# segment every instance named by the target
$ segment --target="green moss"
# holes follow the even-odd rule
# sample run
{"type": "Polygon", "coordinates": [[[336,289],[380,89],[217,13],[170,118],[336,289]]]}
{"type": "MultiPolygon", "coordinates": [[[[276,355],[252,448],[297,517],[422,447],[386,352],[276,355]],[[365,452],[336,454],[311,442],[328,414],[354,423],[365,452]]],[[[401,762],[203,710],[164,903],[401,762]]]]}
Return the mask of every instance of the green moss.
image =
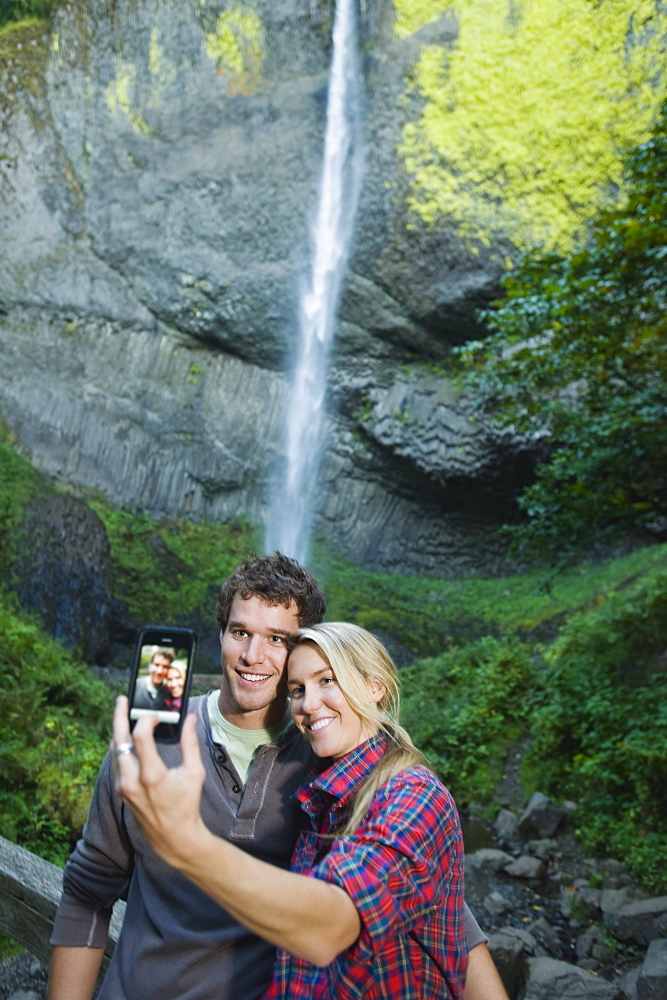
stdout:
{"type": "Polygon", "coordinates": [[[0,27],[0,107],[9,107],[14,93],[26,90],[35,93],[46,65],[48,50],[48,25],[43,21],[36,18],[28,18],[19,22],[6,24],[0,27]]]}
{"type": "Polygon", "coordinates": [[[649,547],[619,558],[597,563],[583,563],[550,579],[542,569],[498,578],[470,577],[458,580],[446,580],[398,574],[375,573],[354,565],[320,545],[315,546],[315,573],[325,586],[329,620],[351,620],[367,628],[391,636],[418,655],[431,656],[441,652],[455,638],[473,639],[487,634],[528,633],[555,630],[559,622],[574,611],[604,602],[607,590],[621,588],[638,575],[664,563],[667,556],[667,545],[649,547]]]}
{"type": "Polygon", "coordinates": [[[251,6],[240,4],[218,15],[216,30],[206,35],[205,50],[207,54],[216,64],[218,72],[227,77],[229,93],[251,93],[256,91],[260,81],[264,50],[264,29],[257,11],[251,6]]]}
{"type": "Polygon", "coordinates": [[[395,0],[396,16],[394,28],[396,35],[400,38],[405,38],[426,25],[438,21],[446,11],[451,10],[453,4],[437,0],[395,0]]]}
{"type": "Polygon", "coordinates": [[[452,9],[458,20],[459,36],[451,46],[425,45],[415,68],[410,88],[420,97],[421,112],[406,124],[399,151],[411,180],[410,207],[428,227],[453,219],[458,234],[473,253],[508,237],[518,250],[538,245],[564,252],[572,247],[585,224],[621,184],[622,153],[646,138],[667,85],[664,35],[667,28],[667,10],[657,3],[634,0],[518,0],[509,6],[505,0],[421,0],[395,0],[397,34],[404,36],[452,9]]]}
{"type": "Polygon", "coordinates": [[[101,497],[90,501],[90,505],[104,523],[110,543],[111,557],[110,585],[113,595],[126,604],[136,621],[143,623],[154,621],[195,624],[198,619],[211,624],[216,594],[220,584],[257,544],[253,529],[246,524],[224,525],[205,523],[199,524],[165,518],[157,522],[143,513],[117,509],[101,497]]]}
{"type": "Polygon", "coordinates": [[[145,118],[133,107],[133,99],[136,88],[137,66],[118,60],[116,74],[113,80],[107,85],[106,92],[107,105],[112,115],[125,114],[136,131],[142,134],[149,134],[151,130],[145,118]]]}

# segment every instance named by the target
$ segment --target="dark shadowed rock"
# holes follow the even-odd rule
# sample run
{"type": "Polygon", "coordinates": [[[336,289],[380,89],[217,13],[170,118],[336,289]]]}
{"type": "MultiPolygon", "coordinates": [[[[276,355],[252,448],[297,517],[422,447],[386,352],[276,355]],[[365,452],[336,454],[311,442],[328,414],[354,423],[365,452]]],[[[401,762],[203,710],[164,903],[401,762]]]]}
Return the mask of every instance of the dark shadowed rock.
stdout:
{"type": "Polygon", "coordinates": [[[20,540],[10,572],[12,582],[23,607],[37,613],[48,631],[68,648],[75,650],[89,663],[104,655],[108,647],[111,601],[108,587],[109,545],[103,523],[90,508],[72,497],[53,492],[44,492],[34,496],[26,508],[18,534],[20,540]]]}
{"type": "Polygon", "coordinates": [[[663,1000],[667,995],[667,938],[651,941],[637,980],[637,993],[639,1000],[663,1000]]]}
{"type": "Polygon", "coordinates": [[[663,935],[667,913],[667,896],[662,896],[634,901],[616,908],[607,907],[604,911],[604,921],[616,938],[622,941],[645,945],[663,935]]]}
{"type": "Polygon", "coordinates": [[[622,995],[618,986],[574,965],[556,959],[545,957],[528,959],[528,977],[523,1000],[553,1000],[557,997],[561,1000],[621,1000],[622,995]]]}
{"type": "Polygon", "coordinates": [[[527,969],[527,954],[531,953],[535,943],[527,933],[511,927],[506,927],[495,932],[489,936],[488,946],[496,966],[510,998],[517,997],[526,977],[527,969]]]}
{"type": "Polygon", "coordinates": [[[518,828],[521,835],[526,838],[534,837],[547,838],[552,836],[556,831],[566,812],[563,806],[555,802],[540,792],[536,792],[531,798],[525,810],[518,823],[518,828]]]}

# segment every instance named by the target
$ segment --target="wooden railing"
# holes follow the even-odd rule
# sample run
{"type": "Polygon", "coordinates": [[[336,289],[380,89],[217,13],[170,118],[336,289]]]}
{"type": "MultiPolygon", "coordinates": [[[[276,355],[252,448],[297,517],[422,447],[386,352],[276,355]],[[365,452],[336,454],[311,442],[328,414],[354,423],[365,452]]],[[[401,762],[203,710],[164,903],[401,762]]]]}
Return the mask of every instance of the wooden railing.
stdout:
{"type": "MultiPolygon", "coordinates": [[[[63,870],[0,836],[0,931],[34,955],[44,964],[48,965],[51,950],[49,943],[56,910],[61,896],[62,871],[63,870]]],[[[104,969],[112,953],[121,927],[125,904],[121,902],[115,906],[105,953],[104,969]]]]}

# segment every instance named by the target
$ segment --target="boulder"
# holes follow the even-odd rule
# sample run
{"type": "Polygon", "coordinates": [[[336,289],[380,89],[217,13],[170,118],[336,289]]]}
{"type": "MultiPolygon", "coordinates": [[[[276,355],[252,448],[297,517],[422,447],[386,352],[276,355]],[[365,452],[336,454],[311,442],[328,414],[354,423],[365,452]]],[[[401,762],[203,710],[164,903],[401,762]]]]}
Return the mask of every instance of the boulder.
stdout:
{"type": "Polygon", "coordinates": [[[505,873],[513,877],[523,879],[538,879],[544,877],[547,870],[547,866],[544,860],[527,855],[523,855],[504,867],[505,873]]]}
{"type": "Polygon", "coordinates": [[[639,900],[614,908],[607,907],[604,911],[604,919],[607,926],[614,936],[619,940],[636,944],[645,945],[662,936],[665,918],[667,917],[667,896],[639,900]]]}
{"type": "Polygon", "coordinates": [[[546,953],[552,957],[559,958],[563,957],[563,951],[557,931],[543,916],[528,925],[527,930],[537,941],[544,949],[546,953]]]}
{"type": "Polygon", "coordinates": [[[532,952],[535,942],[527,932],[523,932],[513,927],[506,927],[495,932],[489,936],[488,946],[499,974],[508,993],[511,998],[517,997],[525,979],[526,973],[526,954],[532,952]]]}
{"type": "Polygon", "coordinates": [[[494,823],[494,827],[497,837],[501,844],[508,846],[513,844],[517,840],[518,834],[518,819],[515,813],[508,809],[503,808],[499,812],[494,823]]]}
{"type": "Polygon", "coordinates": [[[565,808],[540,792],[536,792],[531,798],[523,814],[518,821],[519,833],[528,840],[534,837],[543,838],[548,838],[553,836],[566,813],[565,808]]]}
{"type": "Polygon", "coordinates": [[[484,848],[466,855],[466,867],[474,869],[479,869],[497,872],[504,870],[508,864],[512,862],[512,856],[504,851],[494,848],[484,848]]]}
{"type": "Polygon", "coordinates": [[[578,936],[575,949],[578,960],[592,959],[601,964],[609,961],[611,954],[608,947],[606,946],[604,936],[601,929],[598,925],[592,925],[578,936]]]}
{"type": "Polygon", "coordinates": [[[592,973],[563,961],[546,957],[538,957],[527,960],[528,978],[522,1000],[599,1000],[623,1000],[619,987],[597,976],[592,973]]]}
{"type": "Polygon", "coordinates": [[[509,900],[498,891],[494,891],[484,898],[483,905],[485,910],[493,916],[500,916],[512,910],[513,906],[512,902],[509,900]]]}
{"type": "Polygon", "coordinates": [[[637,990],[638,1000],[663,1000],[667,995],[667,939],[653,940],[649,947],[643,963],[640,969],[637,981],[637,990]]]}

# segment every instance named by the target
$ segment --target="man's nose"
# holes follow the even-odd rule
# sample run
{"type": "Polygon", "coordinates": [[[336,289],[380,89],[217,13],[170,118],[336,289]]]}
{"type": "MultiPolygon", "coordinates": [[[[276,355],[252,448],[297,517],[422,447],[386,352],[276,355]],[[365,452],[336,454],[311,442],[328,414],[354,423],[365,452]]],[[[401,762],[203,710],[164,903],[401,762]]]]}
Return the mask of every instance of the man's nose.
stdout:
{"type": "Polygon", "coordinates": [[[247,663],[258,663],[264,661],[264,646],[261,637],[257,635],[251,635],[246,644],[244,652],[244,658],[247,663]]]}

